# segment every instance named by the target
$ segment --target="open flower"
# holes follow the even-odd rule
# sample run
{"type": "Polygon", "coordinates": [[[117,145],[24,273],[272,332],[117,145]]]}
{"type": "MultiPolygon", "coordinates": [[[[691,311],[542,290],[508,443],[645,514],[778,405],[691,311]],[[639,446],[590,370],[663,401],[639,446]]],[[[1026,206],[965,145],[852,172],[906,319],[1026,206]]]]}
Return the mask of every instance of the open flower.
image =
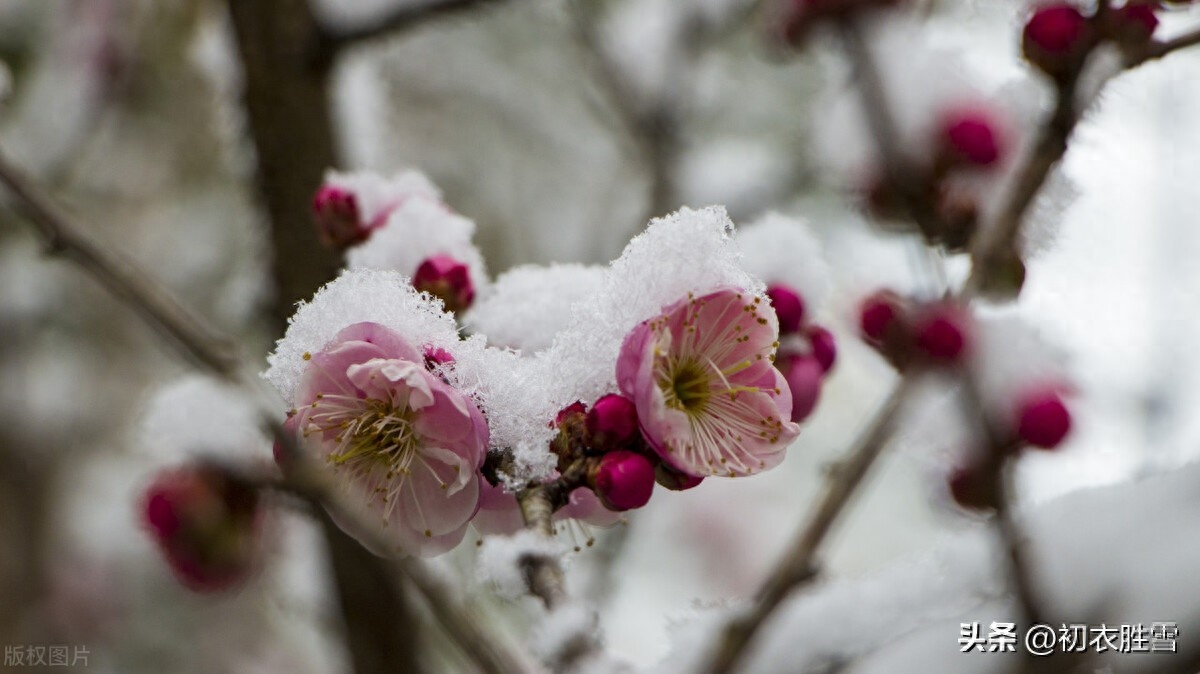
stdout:
{"type": "Polygon", "coordinates": [[[367,513],[381,518],[398,551],[425,556],[439,554],[458,544],[479,506],[479,470],[487,449],[488,427],[479,409],[460,392],[426,369],[424,353],[387,327],[364,321],[341,330],[324,350],[311,355],[296,392],[295,426],[304,437],[317,440],[327,464],[345,477],[360,494],[367,513]]]}
{"type": "Polygon", "coordinates": [[[690,296],[663,309],[661,314],[638,325],[623,341],[616,371],[620,391],[635,401],[642,434],[664,461],[681,471],[694,476],[752,474],[777,465],[791,441],[798,435],[799,427],[790,421],[792,401],[788,384],[772,362],[778,339],[777,318],[763,298],[735,288],[724,288],[702,296],[690,296]]]}

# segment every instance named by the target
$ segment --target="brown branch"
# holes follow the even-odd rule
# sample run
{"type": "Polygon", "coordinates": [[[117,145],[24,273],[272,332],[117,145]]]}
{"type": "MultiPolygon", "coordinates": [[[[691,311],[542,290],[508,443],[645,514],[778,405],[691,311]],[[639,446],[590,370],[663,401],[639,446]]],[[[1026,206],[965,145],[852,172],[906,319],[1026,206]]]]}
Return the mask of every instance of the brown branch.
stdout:
{"type": "MultiPolygon", "coordinates": [[[[564,573],[557,559],[547,555],[524,555],[519,561],[522,566],[526,581],[531,593],[540,598],[548,609],[552,610],[564,604],[567,598],[564,573]]],[[[542,536],[549,538],[555,536],[552,518],[555,508],[546,485],[538,485],[518,493],[518,501],[526,527],[538,532],[542,536]]]]}
{"type": "Polygon", "coordinates": [[[432,0],[418,5],[403,4],[371,22],[359,26],[339,30],[328,28],[321,29],[319,38],[320,42],[319,48],[322,52],[335,55],[341,50],[386,37],[390,37],[412,29],[429,21],[460,14],[490,4],[500,4],[506,0],[432,0]]]}
{"type": "Polygon", "coordinates": [[[862,98],[862,107],[881,160],[887,181],[896,192],[909,215],[928,239],[945,230],[944,226],[924,192],[924,186],[928,181],[922,170],[906,157],[901,147],[899,130],[893,117],[882,78],[875,64],[861,27],[854,16],[836,19],[836,27],[858,83],[858,89],[862,98]]]}
{"type": "Polygon", "coordinates": [[[817,574],[816,561],[817,553],[840,515],[846,508],[890,437],[902,403],[916,378],[913,374],[903,377],[890,393],[879,410],[841,462],[834,467],[826,484],[824,495],[759,593],[755,604],[749,612],[731,622],[724,631],[719,648],[705,670],[706,674],[724,674],[733,670],[764,623],[788,595],[817,574]]]}
{"type": "Polygon", "coordinates": [[[136,313],[184,358],[224,379],[231,380],[238,375],[237,356],[232,341],[219,336],[204,326],[197,317],[154,284],[129,261],[105,249],[86,234],[84,229],[74,225],[0,151],[0,181],[15,198],[17,207],[35,227],[44,244],[46,254],[71,261],[136,313]]]}
{"type": "Polygon", "coordinates": [[[1195,29],[1172,39],[1153,42],[1145,51],[1135,56],[1127,62],[1127,67],[1132,68],[1152,60],[1160,59],[1176,51],[1194,46],[1200,45],[1200,29],[1195,29]]]}

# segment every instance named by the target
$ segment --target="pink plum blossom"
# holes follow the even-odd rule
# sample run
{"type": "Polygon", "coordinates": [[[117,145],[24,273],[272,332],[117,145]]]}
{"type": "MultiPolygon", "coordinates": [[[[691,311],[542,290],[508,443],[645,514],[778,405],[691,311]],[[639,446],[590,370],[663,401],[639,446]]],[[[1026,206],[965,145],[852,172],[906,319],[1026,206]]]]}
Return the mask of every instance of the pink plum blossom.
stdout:
{"type": "Polygon", "coordinates": [[[659,456],[677,470],[696,476],[721,475],[736,476],[756,473],[777,465],[800,428],[791,421],[792,396],[785,378],[773,365],[779,331],[775,314],[763,298],[736,288],[723,288],[702,296],[690,296],[662,309],[661,314],[639,324],[624,339],[615,371],[621,392],[635,401],[641,432],[659,456]]]}
{"type": "Polygon", "coordinates": [[[364,322],[344,328],[323,351],[311,355],[297,391],[295,425],[304,437],[315,439],[326,463],[360,494],[367,513],[380,519],[399,552],[424,556],[440,554],[458,544],[479,506],[480,491],[478,471],[485,457],[489,429],[479,409],[467,398],[425,367],[426,354],[389,329],[376,323],[364,322]]]}

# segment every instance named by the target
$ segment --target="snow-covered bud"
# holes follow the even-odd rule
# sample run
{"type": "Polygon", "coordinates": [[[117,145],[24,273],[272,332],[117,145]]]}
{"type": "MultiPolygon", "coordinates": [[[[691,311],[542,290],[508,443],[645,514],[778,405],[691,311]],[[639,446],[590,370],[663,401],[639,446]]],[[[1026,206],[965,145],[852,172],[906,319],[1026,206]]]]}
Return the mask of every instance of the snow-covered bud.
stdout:
{"type": "Polygon", "coordinates": [[[570,421],[576,419],[583,419],[587,412],[587,406],[581,401],[577,401],[560,410],[556,415],[553,425],[555,427],[562,427],[570,421]]]}
{"type": "Polygon", "coordinates": [[[836,341],[831,331],[819,326],[811,326],[806,331],[806,335],[811,345],[813,356],[821,366],[822,374],[828,373],[836,362],[837,350],[836,341]]]}
{"type": "Polygon", "coordinates": [[[441,299],[448,312],[457,313],[467,309],[474,300],[475,293],[468,266],[446,255],[435,255],[422,262],[413,276],[412,283],[416,289],[430,294],[441,299]]]}
{"type": "Polygon", "coordinates": [[[657,483],[670,490],[677,491],[687,490],[698,486],[704,479],[703,477],[690,475],[673,469],[664,463],[659,463],[655,469],[655,478],[657,483]]]}
{"type": "Polygon", "coordinates": [[[1113,10],[1105,27],[1111,38],[1119,42],[1134,45],[1144,44],[1150,40],[1159,24],[1159,19],[1156,12],[1159,8],[1158,2],[1151,2],[1131,0],[1120,8],[1113,10]]]}
{"type": "Polygon", "coordinates": [[[369,237],[371,228],[361,221],[360,211],[356,197],[353,193],[343,188],[330,185],[322,185],[313,197],[312,212],[321,242],[325,245],[336,250],[342,250],[350,246],[360,243],[369,237]]]}
{"type": "Polygon", "coordinates": [[[1090,27],[1087,18],[1074,6],[1067,4],[1056,4],[1042,7],[1035,11],[1026,24],[1023,31],[1022,48],[1023,54],[1030,63],[1053,77],[1059,77],[1072,69],[1088,48],[1090,39],[1090,27]]]}
{"type": "Polygon", "coordinates": [[[792,399],[790,418],[792,422],[799,423],[808,417],[814,410],[819,400],[824,376],[824,368],[814,355],[781,354],[776,363],[791,391],[792,399]]]}
{"type": "Polygon", "coordinates": [[[778,318],[780,333],[785,334],[798,332],[803,324],[805,318],[806,306],[803,298],[796,290],[787,285],[781,284],[774,284],[767,288],[766,293],[769,298],[778,318]]]}
{"type": "Polygon", "coordinates": [[[589,477],[590,485],[606,508],[619,512],[642,507],[649,501],[655,482],[655,469],[649,460],[640,454],[623,450],[606,453],[599,461],[595,469],[589,477]]]}
{"type": "Polygon", "coordinates": [[[943,114],[940,125],[940,140],[942,157],[949,165],[966,165],[983,168],[995,166],[1003,157],[1005,143],[998,125],[990,112],[981,107],[952,109],[943,114]]]}
{"type": "Polygon", "coordinates": [[[947,365],[959,363],[969,347],[969,315],[959,307],[946,303],[939,303],[924,308],[916,318],[913,325],[914,343],[918,351],[926,358],[934,363],[947,365]]]}
{"type": "Polygon", "coordinates": [[[608,394],[597,400],[587,414],[586,421],[589,443],[593,449],[604,450],[614,450],[625,446],[637,435],[637,411],[633,401],[619,394],[608,394]]]}
{"type": "Polygon", "coordinates": [[[1071,430],[1071,415],[1058,390],[1049,386],[1026,393],[1017,405],[1017,432],[1020,439],[1036,448],[1051,449],[1058,447],[1071,430]]]}
{"type": "Polygon", "coordinates": [[[142,520],[176,576],[186,587],[198,592],[220,591],[237,584],[249,577],[261,556],[261,515],[259,494],[254,486],[216,465],[204,463],[181,467],[159,474],[144,493],[141,504],[142,520]]]}

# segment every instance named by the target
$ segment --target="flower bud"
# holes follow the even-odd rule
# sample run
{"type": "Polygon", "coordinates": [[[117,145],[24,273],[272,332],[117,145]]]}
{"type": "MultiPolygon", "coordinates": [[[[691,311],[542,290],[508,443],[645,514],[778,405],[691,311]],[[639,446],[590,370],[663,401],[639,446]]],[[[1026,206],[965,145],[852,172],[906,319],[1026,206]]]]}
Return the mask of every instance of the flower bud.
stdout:
{"type": "Polygon", "coordinates": [[[1022,440],[1036,448],[1051,449],[1058,447],[1069,433],[1071,428],[1071,415],[1059,393],[1053,389],[1041,389],[1025,395],[1018,405],[1017,416],[1017,433],[1022,440]]]}
{"type": "Polygon", "coordinates": [[[412,284],[417,289],[442,299],[446,311],[456,313],[468,308],[473,301],[475,293],[467,266],[448,256],[438,254],[423,261],[414,274],[412,284]]]}
{"type": "Polygon", "coordinates": [[[1150,41],[1159,24],[1159,20],[1156,11],[1158,7],[1156,2],[1131,0],[1122,7],[1111,12],[1107,28],[1112,38],[1120,42],[1136,45],[1144,44],[1150,41]]]}
{"type": "Polygon", "coordinates": [[[804,321],[806,309],[805,303],[801,295],[795,290],[789,286],[781,284],[776,284],[768,287],[766,293],[769,298],[778,318],[780,333],[785,334],[794,333],[799,331],[804,321]]]}
{"type": "Polygon", "coordinates": [[[884,290],[876,292],[864,300],[860,308],[860,333],[864,340],[874,345],[882,345],[887,341],[890,334],[901,328],[900,315],[900,299],[893,292],[884,290]]]}
{"type": "Polygon", "coordinates": [[[569,420],[581,418],[587,413],[586,405],[581,401],[577,401],[565,407],[558,412],[551,427],[561,427],[569,420]]]}
{"type": "Polygon", "coordinates": [[[831,331],[819,326],[812,326],[806,332],[812,348],[812,355],[821,366],[822,374],[828,373],[836,361],[837,353],[836,341],[831,331]]]}
{"type": "Polygon", "coordinates": [[[657,483],[668,489],[675,491],[680,491],[687,490],[699,485],[703,481],[703,477],[690,475],[674,469],[663,463],[659,463],[655,469],[655,478],[657,483]]]}
{"type": "Polygon", "coordinates": [[[1090,37],[1088,20],[1076,7],[1066,4],[1057,4],[1039,8],[1029,19],[1023,30],[1022,50],[1025,57],[1030,63],[1053,77],[1059,77],[1070,71],[1087,50],[1090,37]]]}
{"type": "Polygon", "coordinates": [[[915,347],[928,359],[939,364],[955,364],[961,360],[968,347],[967,323],[969,318],[962,310],[955,306],[947,304],[938,304],[926,308],[914,323],[915,347]]]}
{"type": "Polygon", "coordinates": [[[620,512],[644,506],[650,499],[655,482],[655,468],[645,456],[629,451],[619,450],[604,454],[589,479],[590,485],[605,507],[611,510],[620,512]]]}
{"type": "Polygon", "coordinates": [[[637,435],[637,412],[633,401],[619,394],[607,394],[596,401],[587,415],[586,422],[590,447],[607,451],[626,446],[637,435]]]}
{"type": "Polygon", "coordinates": [[[941,153],[951,165],[968,165],[978,167],[993,167],[1003,156],[1003,143],[998,126],[985,109],[959,109],[951,111],[944,116],[941,123],[941,153]]]}
{"type": "Polygon", "coordinates": [[[258,492],[253,486],[218,466],[198,463],[159,474],[144,493],[141,504],[143,521],[177,578],[187,587],[198,592],[218,591],[239,583],[249,576],[261,555],[260,528],[261,513],[258,492]]]}
{"type": "Polygon", "coordinates": [[[339,251],[366,240],[369,236],[372,228],[361,222],[359,206],[354,194],[341,188],[323,184],[314,195],[312,209],[320,240],[326,246],[339,251]]]}
{"type": "Polygon", "coordinates": [[[815,408],[819,400],[824,376],[824,371],[821,364],[814,355],[784,354],[777,358],[776,364],[788,384],[792,397],[791,421],[798,423],[807,418],[815,408]]]}

